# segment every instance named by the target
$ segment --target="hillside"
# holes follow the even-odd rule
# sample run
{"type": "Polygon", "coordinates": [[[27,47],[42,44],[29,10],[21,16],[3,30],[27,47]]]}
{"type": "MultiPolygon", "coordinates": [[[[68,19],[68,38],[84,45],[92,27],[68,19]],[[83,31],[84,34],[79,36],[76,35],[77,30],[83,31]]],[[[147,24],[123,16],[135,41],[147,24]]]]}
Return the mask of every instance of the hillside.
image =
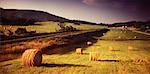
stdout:
{"type": "Polygon", "coordinates": [[[99,39],[106,40],[149,40],[150,38],[150,36],[145,34],[140,33],[135,31],[126,30],[116,29],[110,29],[110,31],[102,35],[105,35],[103,36],[99,39]]]}
{"type": "Polygon", "coordinates": [[[43,11],[33,10],[25,10],[11,9],[6,9],[0,8],[0,19],[1,17],[0,22],[0,24],[7,25],[11,25],[9,24],[14,25],[30,25],[35,23],[33,22],[37,22],[50,21],[67,21],[68,19],[54,15],[43,11]]]}

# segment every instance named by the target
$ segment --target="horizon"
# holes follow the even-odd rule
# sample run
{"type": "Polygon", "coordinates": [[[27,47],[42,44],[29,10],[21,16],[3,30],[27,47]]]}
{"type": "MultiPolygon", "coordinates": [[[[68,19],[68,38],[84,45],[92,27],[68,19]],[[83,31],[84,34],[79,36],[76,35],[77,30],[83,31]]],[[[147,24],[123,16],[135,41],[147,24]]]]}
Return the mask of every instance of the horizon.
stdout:
{"type": "Polygon", "coordinates": [[[77,1],[71,0],[43,0],[45,1],[39,0],[1,0],[0,5],[1,8],[8,9],[18,9],[25,10],[23,9],[31,10],[35,10],[47,12],[51,14],[53,14],[57,16],[63,17],[72,20],[79,20],[91,22],[98,23],[105,23],[109,24],[121,22],[136,21],[149,21],[150,18],[148,13],[150,12],[150,8],[149,10],[148,8],[150,5],[148,5],[149,1],[148,0],[138,1],[134,0],[132,1],[118,0],[119,3],[116,2],[118,1],[112,0],[106,0],[108,1],[100,0],[75,0],[77,1]],[[109,1],[113,3],[113,2],[115,3],[111,5],[109,2],[109,1]],[[134,8],[135,5],[135,9],[133,9],[129,7],[132,7],[134,8]],[[143,9],[141,12],[141,7],[143,7],[143,9]],[[134,2],[134,6],[130,4],[133,4],[134,2]],[[128,7],[126,7],[127,5],[128,7]],[[141,2],[143,3],[140,3],[141,2]],[[122,9],[123,8],[125,9],[122,9]],[[137,13],[134,13],[135,12],[137,13]]]}

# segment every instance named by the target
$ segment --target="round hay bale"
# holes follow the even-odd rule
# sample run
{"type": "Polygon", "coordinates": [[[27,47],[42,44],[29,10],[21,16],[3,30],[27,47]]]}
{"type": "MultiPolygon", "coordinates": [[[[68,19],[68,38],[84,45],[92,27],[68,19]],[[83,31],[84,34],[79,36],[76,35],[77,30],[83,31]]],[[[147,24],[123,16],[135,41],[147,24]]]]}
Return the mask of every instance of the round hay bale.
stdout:
{"type": "Polygon", "coordinates": [[[95,52],[90,52],[89,55],[89,61],[98,61],[98,57],[100,56],[99,53],[95,52]]]}
{"type": "Polygon", "coordinates": [[[33,66],[40,66],[42,61],[42,52],[36,49],[29,49],[25,51],[22,56],[22,62],[24,66],[30,66],[28,67],[33,66]]]}
{"type": "Polygon", "coordinates": [[[128,46],[128,51],[130,51],[134,49],[134,47],[130,46],[128,46]]]}
{"type": "Polygon", "coordinates": [[[134,39],[137,39],[137,36],[134,36],[134,39]]]}
{"type": "Polygon", "coordinates": [[[118,36],[118,39],[121,39],[121,36],[118,36]]]}
{"type": "Polygon", "coordinates": [[[92,45],[92,42],[89,42],[88,40],[87,45],[92,45]]]}
{"type": "Polygon", "coordinates": [[[111,46],[110,45],[108,49],[111,51],[113,51],[115,49],[111,46]]]}
{"type": "Polygon", "coordinates": [[[105,33],[103,33],[103,36],[107,34],[105,33]]]}
{"type": "Polygon", "coordinates": [[[76,51],[77,54],[83,54],[83,49],[81,48],[77,48],[76,51]]]}

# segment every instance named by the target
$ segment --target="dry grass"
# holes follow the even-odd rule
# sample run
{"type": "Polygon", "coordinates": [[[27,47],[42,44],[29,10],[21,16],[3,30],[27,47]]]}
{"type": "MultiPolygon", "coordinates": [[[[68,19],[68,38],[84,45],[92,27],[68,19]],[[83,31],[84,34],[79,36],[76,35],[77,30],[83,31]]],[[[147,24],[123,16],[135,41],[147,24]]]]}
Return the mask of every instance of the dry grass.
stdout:
{"type": "MultiPolygon", "coordinates": [[[[41,40],[42,39],[36,40],[25,42],[15,43],[11,44],[3,45],[0,50],[1,52],[0,56],[1,54],[0,58],[1,60],[0,61],[3,61],[13,59],[20,57],[20,56],[25,50],[30,49],[41,49],[51,45],[56,45],[64,40],[61,38],[55,38],[55,39],[41,40]]],[[[47,53],[45,52],[47,51],[43,52],[43,53],[47,53]]]]}
{"type": "Polygon", "coordinates": [[[99,53],[95,52],[90,52],[89,55],[89,61],[98,61],[99,55],[100,57],[99,53]]]}
{"type": "Polygon", "coordinates": [[[5,54],[0,54],[0,61],[5,61],[15,59],[19,58],[21,54],[7,54],[3,55],[5,54]]]}
{"type": "MultiPolygon", "coordinates": [[[[66,51],[68,51],[74,49],[73,47],[78,47],[79,44],[67,46],[65,46],[62,48],[58,48],[54,51],[56,52],[60,52],[55,54],[49,55],[43,55],[43,62],[42,66],[38,67],[27,68],[22,65],[21,63],[21,59],[12,60],[3,62],[0,62],[0,74],[40,74],[38,73],[45,74],[149,74],[150,72],[150,67],[149,63],[150,57],[150,41],[139,41],[141,40],[133,41],[108,41],[98,40],[97,42],[92,44],[92,45],[85,48],[84,49],[84,53],[95,52],[100,54],[98,57],[97,61],[89,61],[89,54],[78,55],[75,51],[70,52],[66,53],[66,51]],[[136,51],[132,51],[128,52],[128,46],[131,46],[137,49],[136,51]],[[113,49],[118,50],[120,51],[109,51],[108,48],[109,46],[113,46],[113,49]],[[65,55],[60,53],[64,53],[65,51],[65,55]]],[[[48,41],[40,41],[36,42],[35,40],[35,43],[31,43],[34,47],[38,47],[38,43],[39,45],[43,44],[45,46],[44,42],[45,43],[50,42],[48,41]]],[[[110,36],[108,37],[114,38],[118,37],[118,31],[116,32],[115,30],[115,35],[117,36],[110,37],[114,34],[109,34],[110,36]]],[[[128,38],[132,38],[136,35],[131,35],[134,34],[130,32],[129,36],[130,34],[131,36],[128,38]]],[[[61,39],[59,40],[53,40],[55,44],[55,41],[61,43],[61,39]]],[[[126,34],[122,34],[122,30],[121,32],[121,33],[124,38],[126,34]]],[[[145,36],[139,35],[142,37],[144,37],[145,36]]],[[[7,49],[10,51],[12,51],[13,50],[7,49]]],[[[127,31],[123,32],[126,33],[126,32],[127,31]]],[[[129,33],[128,30],[127,33],[129,33]]],[[[16,46],[14,45],[13,45],[11,46],[16,46]]],[[[8,48],[7,45],[6,48],[8,48]]]]}
{"type": "Polygon", "coordinates": [[[12,60],[10,61],[0,62],[0,73],[3,74],[3,73],[8,74],[15,74],[19,73],[24,74],[36,74],[40,73],[45,74],[85,74],[149,74],[150,72],[150,64],[149,66],[150,58],[150,44],[149,46],[150,41],[105,41],[99,40],[98,42],[89,47],[85,48],[84,52],[86,53],[91,52],[95,52],[100,53],[100,55],[98,61],[89,61],[89,54],[77,55],[74,50],[74,52],[63,54],[43,55],[43,65],[39,67],[37,67],[27,68],[22,66],[21,63],[20,59],[12,60]],[[128,53],[128,46],[133,46],[137,48],[139,50],[137,51],[130,51],[130,53],[128,53]],[[108,49],[109,46],[113,46],[115,50],[116,49],[118,49],[121,51],[116,51],[110,52],[108,49]],[[95,46],[95,45],[99,45],[100,46],[95,46]]]}
{"type": "Polygon", "coordinates": [[[139,40],[137,39],[142,40],[149,40],[150,39],[150,35],[149,35],[142,33],[134,32],[127,30],[114,29],[110,29],[110,31],[109,31],[105,34],[103,34],[105,35],[101,37],[101,39],[108,40],[139,40]]]}

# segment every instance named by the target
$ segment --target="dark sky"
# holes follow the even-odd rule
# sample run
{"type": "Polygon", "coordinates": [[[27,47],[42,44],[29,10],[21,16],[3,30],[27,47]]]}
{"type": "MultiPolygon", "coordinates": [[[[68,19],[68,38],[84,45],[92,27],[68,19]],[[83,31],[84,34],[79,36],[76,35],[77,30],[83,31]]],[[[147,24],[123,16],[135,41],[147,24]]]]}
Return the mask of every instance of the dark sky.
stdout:
{"type": "Polygon", "coordinates": [[[150,0],[0,0],[0,7],[4,8],[15,9],[29,9],[46,11],[47,12],[60,16],[70,19],[75,19],[82,20],[99,23],[107,23],[122,22],[131,21],[138,20],[136,21],[145,20],[150,20],[150,0]]]}

